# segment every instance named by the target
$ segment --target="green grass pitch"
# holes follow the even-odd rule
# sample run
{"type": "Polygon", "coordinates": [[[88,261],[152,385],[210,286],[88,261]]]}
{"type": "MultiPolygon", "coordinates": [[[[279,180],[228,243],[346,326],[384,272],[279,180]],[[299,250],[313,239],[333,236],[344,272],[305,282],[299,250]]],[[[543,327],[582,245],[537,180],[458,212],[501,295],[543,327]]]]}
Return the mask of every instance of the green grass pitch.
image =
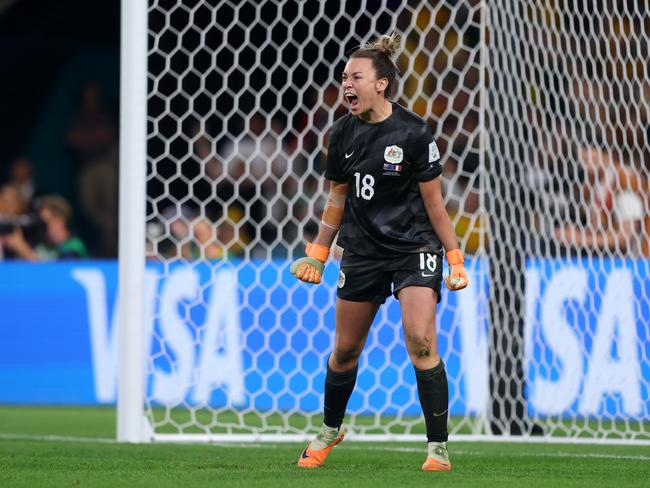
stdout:
{"type": "Polygon", "coordinates": [[[300,470],[295,466],[303,444],[223,444],[195,445],[165,444],[127,445],[115,443],[115,412],[108,408],[33,407],[0,406],[0,487],[77,486],[107,487],[122,486],[188,487],[200,486],[223,487],[347,487],[457,486],[478,487],[567,487],[581,486],[650,487],[650,446],[621,446],[450,442],[453,470],[449,473],[424,473],[419,470],[425,454],[424,443],[372,443],[345,441],[333,451],[325,467],[315,470],[300,470]]]}

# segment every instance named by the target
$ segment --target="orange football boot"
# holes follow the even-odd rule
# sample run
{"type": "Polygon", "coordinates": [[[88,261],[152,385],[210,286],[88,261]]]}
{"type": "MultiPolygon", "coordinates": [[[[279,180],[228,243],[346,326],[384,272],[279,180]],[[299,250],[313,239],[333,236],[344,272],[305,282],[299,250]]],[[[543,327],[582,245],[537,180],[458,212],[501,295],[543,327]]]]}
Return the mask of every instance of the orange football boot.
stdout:
{"type": "Polygon", "coordinates": [[[446,442],[429,442],[427,448],[427,457],[422,467],[422,471],[431,471],[435,472],[446,471],[451,471],[451,464],[449,458],[446,442]]]}
{"type": "Polygon", "coordinates": [[[311,449],[311,441],[303,451],[298,461],[298,466],[302,468],[316,468],[322,466],[332,449],[342,441],[346,434],[345,430],[341,428],[338,436],[324,448],[316,450],[311,449]]]}

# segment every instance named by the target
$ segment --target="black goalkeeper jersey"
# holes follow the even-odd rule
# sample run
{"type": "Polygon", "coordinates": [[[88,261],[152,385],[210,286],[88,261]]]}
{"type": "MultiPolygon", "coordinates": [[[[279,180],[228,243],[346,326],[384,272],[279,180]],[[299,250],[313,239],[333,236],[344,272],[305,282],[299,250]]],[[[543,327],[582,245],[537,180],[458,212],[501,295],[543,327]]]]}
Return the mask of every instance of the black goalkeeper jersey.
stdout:
{"type": "Polygon", "coordinates": [[[442,252],[442,246],[431,225],[417,183],[431,180],[439,176],[442,170],[439,152],[428,124],[417,115],[393,103],[393,113],[380,123],[368,123],[350,114],[346,114],[334,123],[330,133],[325,177],[333,181],[347,183],[349,187],[338,243],[350,254],[378,258],[413,252],[442,252]]]}

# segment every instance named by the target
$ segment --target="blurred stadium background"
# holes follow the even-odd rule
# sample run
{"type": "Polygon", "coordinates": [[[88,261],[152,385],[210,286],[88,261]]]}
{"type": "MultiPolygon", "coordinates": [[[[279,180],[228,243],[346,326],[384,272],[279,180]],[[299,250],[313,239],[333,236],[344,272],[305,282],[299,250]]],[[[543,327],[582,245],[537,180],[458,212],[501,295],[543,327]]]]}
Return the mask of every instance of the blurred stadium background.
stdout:
{"type": "MultiPolygon", "coordinates": [[[[328,126],[343,113],[338,82],[348,52],[377,34],[395,30],[403,36],[402,77],[397,100],[429,120],[442,154],[445,198],[474,279],[468,292],[443,296],[439,315],[440,347],[450,373],[451,435],[476,438],[625,443],[641,446],[650,443],[650,141],[649,2],[629,0],[506,2],[470,0],[415,1],[238,1],[150,0],[148,17],[146,214],[139,217],[146,228],[143,332],[148,341],[144,415],[150,429],[141,440],[299,439],[318,426],[323,366],[332,340],[335,263],[329,264],[323,287],[309,288],[293,282],[286,269],[316,231],[326,185],[322,177],[328,126]]],[[[113,423],[109,409],[117,400],[118,342],[117,283],[120,54],[120,2],[14,0],[0,3],[0,102],[5,109],[0,157],[0,412],[6,436],[85,435],[63,421],[60,430],[46,424],[66,410],[113,423]],[[21,413],[40,419],[41,433],[18,420],[21,413]],[[15,405],[60,406],[63,410],[15,409],[15,405]]],[[[390,301],[378,316],[362,360],[359,381],[349,407],[353,438],[418,440],[423,434],[411,369],[403,349],[398,306],[390,301]]],[[[98,438],[115,436],[99,428],[98,438]]]]}

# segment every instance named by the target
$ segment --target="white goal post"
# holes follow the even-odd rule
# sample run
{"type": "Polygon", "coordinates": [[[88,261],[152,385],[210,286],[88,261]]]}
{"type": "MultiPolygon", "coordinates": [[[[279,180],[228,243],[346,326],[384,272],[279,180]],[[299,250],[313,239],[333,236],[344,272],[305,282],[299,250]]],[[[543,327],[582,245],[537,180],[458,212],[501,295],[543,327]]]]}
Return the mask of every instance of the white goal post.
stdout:
{"type": "MultiPolygon", "coordinates": [[[[449,375],[451,439],[650,444],[650,139],[647,132],[650,96],[648,2],[602,0],[594,10],[563,0],[430,0],[341,2],[329,0],[122,0],[118,440],[129,442],[170,441],[280,441],[309,439],[320,425],[325,362],[332,345],[337,262],[330,260],[320,287],[298,283],[287,271],[317,227],[326,189],[323,173],[328,128],[341,113],[340,74],[350,51],[381,33],[396,32],[402,36],[401,77],[396,100],[429,121],[442,154],[444,198],[465,252],[472,284],[466,291],[443,294],[438,310],[439,347],[449,375]]],[[[351,437],[361,440],[425,440],[413,370],[404,347],[398,303],[391,298],[380,310],[360,360],[358,381],[345,418],[351,437]]]]}
{"type": "Polygon", "coordinates": [[[145,429],[147,425],[143,410],[145,373],[144,368],[144,342],[144,268],[145,250],[141,244],[145,238],[146,181],[147,135],[146,121],[147,111],[147,1],[137,1],[121,0],[120,132],[119,221],[119,277],[118,294],[120,303],[119,312],[119,321],[117,429],[117,440],[129,442],[142,442],[148,437],[145,429]]]}

